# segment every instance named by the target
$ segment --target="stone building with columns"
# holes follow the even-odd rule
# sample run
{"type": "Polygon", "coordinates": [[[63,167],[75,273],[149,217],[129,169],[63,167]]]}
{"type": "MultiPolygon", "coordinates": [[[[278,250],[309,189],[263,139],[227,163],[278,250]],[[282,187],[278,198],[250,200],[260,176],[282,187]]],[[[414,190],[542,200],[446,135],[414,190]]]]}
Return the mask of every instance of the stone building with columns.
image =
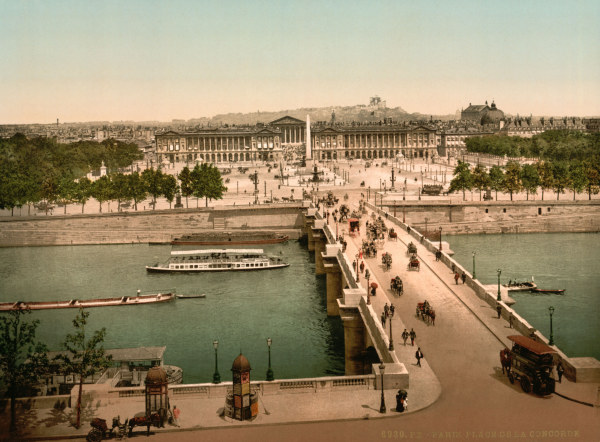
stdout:
{"type": "Polygon", "coordinates": [[[435,128],[431,128],[423,125],[415,126],[407,126],[395,124],[362,124],[358,125],[318,125],[311,128],[311,143],[313,147],[313,157],[322,160],[349,159],[372,159],[395,158],[400,155],[406,158],[431,158],[435,155],[440,144],[440,139],[435,128]]]}
{"type": "MultiPolygon", "coordinates": [[[[259,124],[255,126],[235,126],[212,128],[205,128],[191,132],[183,132],[169,131],[156,135],[156,153],[159,163],[191,162],[232,163],[255,161],[280,161],[288,148],[303,149],[306,143],[306,122],[287,116],[266,124],[259,124]]],[[[400,156],[407,158],[431,158],[437,154],[441,143],[440,135],[436,129],[423,125],[404,125],[391,123],[381,124],[370,123],[342,124],[327,124],[319,123],[310,126],[310,137],[313,158],[320,160],[351,159],[391,159],[400,156]]]]}
{"type": "Polygon", "coordinates": [[[273,127],[261,125],[247,127],[221,127],[213,129],[207,128],[191,132],[183,132],[169,131],[156,135],[156,155],[159,163],[201,162],[220,163],[232,163],[258,161],[279,161],[282,151],[281,141],[282,131],[273,127]]]}

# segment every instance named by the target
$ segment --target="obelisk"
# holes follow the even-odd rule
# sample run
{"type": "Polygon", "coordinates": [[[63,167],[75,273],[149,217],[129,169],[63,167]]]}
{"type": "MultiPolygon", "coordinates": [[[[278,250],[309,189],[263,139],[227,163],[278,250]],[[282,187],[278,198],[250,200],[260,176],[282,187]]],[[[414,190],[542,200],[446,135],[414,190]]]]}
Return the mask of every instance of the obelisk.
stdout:
{"type": "Polygon", "coordinates": [[[307,113],[306,128],[306,158],[307,160],[312,159],[311,139],[310,126],[310,117],[307,113]]]}

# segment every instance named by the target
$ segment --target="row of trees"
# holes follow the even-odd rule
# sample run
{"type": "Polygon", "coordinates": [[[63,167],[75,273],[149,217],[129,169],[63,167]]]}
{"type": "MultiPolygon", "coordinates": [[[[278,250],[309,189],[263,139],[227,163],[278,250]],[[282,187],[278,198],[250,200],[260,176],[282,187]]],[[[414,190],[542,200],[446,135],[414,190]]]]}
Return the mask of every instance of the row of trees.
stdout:
{"type": "Polygon", "coordinates": [[[509,161],[504,170],[499,166],[494,166],[488,171],[484,166],[478,165],[473,167],[468,163],[460,161],[454,171],[454,177],[450,183],[449,192],[462,191],[465,200],[465,191],[479,190],[481,199],[481,192],[489,189],[496,192],[496,200],[498,191],[509,193],[511,201],[514,193],[526,192],[528,201],[530,193],[536,195],[539,188],[543,200],[545,190],[553,190],[557,195],[557,201],[561,194],[568,190],[572,191],[574,200],[577,193],[587,191],[590,200],[592,195],[600,192],[600,165],[593,161],[539,161],[534,164],[521,164],[515,161],[509,161]]]}
{"type": "Polygon", "coordinates": [[[111,365],[111,356],[106,354],[103,345],[106,332],[105,328],[91,332],[86,328],[89,313],[81,309],[73,321],[74,332],[68,334],[61,346],[64,352],[52,360],[48,358],[46,345],[36,339],[36,331],[40,321],[36,320],[27,323],[24,316],[31,311],[21,309],[8,312],[0,316],[0,378],[5,395],[10,399],[10,430],[12,434],[17,430],[16,411],[16,398],[30,395],[32,390],[45,376],[53,374],[78,375],[78,388],[77,410],[75,426],[80,427],[82,390],[84,379],[103,371],[111,365]]]}
{"type": "Polygon", "coordinates": [[[467,138],[465,142],[468,152],[485,153],[500,156],[537,158],[548,161],[581,161],[586,160],[600,163],[600,133],[584,133],[580,131],[568,130],[550,130],[529,138],[495,135],[491,136],[467,138]]]}
{"type": "MultiPolygon", "coordinates": [[[[29,186],[30,181],[21,178],[18,174],[3,178],[0,174],[0,208],[19,208],[26,204],[35,203],[42,200],[48,203],[57,203],[63,206],[66,214],[66,204],[77,203],[82,205],[82,214],[88,200],[94,197],[100,204],[100,212],[102,212],[102,203],[116,201],[120,212],[122,203],[132,201],[136,211],[138,203],[151,196],[153,208],[158,198],[163,197],[171,204],[179,193],[186,197],[193,196],[197,198],[206,198],[206,206],[209,200],[221,198],[227,189],[223,184],[219,170],[211,164],[197,165],[191,172],[187,167],[179,174],[180,185],[175,177],[160,170],[146,169],[141,174],[137,172],[126,174],[119,172],[103,176],[93,182],[86,177],[78,179],[63,177],[57,183],[53,180],[43,180],[40,190],[29,186]]],[[[46,210],[49,204],[45,204],[46,210]]]]}
{"type": "MultiPolygon", "coordinates": [[[[7,139],[0,139],[0,209],[13,208],[45,201],[58,201],[60,191],[74,192],[74,184],[83,179],[92,170],[96,170],[104,163],[110,173],[116,173],[120,169],[127,168],[135,161],[141,159],[143,155],[135,143],[126,143],[111,139],[101,142],[85,141],[69,144],[56,143],[53,139],[42,137],[29,139],[22,134],[17,134],[7,139]]],[[[83,185],[85,192],[89,187],[89,182],[83,185]]]]}

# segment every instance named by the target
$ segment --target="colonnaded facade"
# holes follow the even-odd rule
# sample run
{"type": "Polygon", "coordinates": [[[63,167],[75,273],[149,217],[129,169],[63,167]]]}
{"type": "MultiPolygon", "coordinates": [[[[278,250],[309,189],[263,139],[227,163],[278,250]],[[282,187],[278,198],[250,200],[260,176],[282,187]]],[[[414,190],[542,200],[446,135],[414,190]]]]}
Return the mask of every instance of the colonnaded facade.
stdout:
{"type": "Polygon", "coordinates": [[[159,163],[193,162],[202,161],[214,163],[238,163],[256,161],[267,161],[292,160],[304,156],[320,160],[353,159],[392,159],[400,157],[411,158],[433,158],[440,155],[446,155],[442,138],[444,134],[425,125],[407,125],[391,123],[374,124],[370,123],[337,124],[317,123],[310,125],[310,131],[307,131],[307,122],[287,116],[266,124],[258,124],[254,126],[226,126],[215,128],[203,128],[199,130],[187,132],[168,131],[161,134],[156,134],[156,155],[159,163]],[[310,152],[306,152],[306,132],[310,134],[310,152]]]}

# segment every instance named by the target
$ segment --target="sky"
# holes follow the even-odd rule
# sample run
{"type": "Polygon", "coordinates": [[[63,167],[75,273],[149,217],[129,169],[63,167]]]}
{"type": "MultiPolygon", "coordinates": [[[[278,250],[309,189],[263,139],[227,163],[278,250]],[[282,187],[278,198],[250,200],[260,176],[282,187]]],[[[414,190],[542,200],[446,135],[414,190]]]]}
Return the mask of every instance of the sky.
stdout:
{"type": "Polygon", "coordinates": [[[391,107],[400,107],[409,112],[438,115],[452,114],[468,105],[494,101],[505,113],[540,116],[600,116],[600,0],[411,1],[359,0],[220,1],[164,0],[0,0],[0,124],[90,121],[139,121],[201,118],[223,113],[287,110],[305,107],[349,106],[368,103],[370,97],[378,95],[391,107]]]}

